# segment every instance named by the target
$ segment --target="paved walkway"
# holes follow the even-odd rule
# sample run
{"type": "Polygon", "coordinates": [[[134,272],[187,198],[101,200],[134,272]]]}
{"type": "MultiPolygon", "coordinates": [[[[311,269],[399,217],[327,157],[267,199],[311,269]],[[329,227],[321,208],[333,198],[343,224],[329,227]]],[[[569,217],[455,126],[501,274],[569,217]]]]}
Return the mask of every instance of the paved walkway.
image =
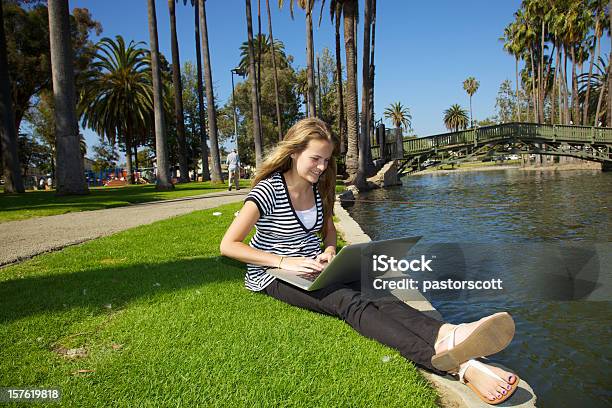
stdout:
{"type": "Polygon", "coordinates": [[[196,196],[137,204],[109,209],[90,211],[76,212],[52,216],[33,218],[25,220],[2,223],[0,229],[0,267],[26,259],[42,253],[56,250],[93,239],[113,234],[127,229],[199,210],[211,208],[230,203],[242,201],[250,189],[242,189],[238,191],[203,194],[196,196]]]}

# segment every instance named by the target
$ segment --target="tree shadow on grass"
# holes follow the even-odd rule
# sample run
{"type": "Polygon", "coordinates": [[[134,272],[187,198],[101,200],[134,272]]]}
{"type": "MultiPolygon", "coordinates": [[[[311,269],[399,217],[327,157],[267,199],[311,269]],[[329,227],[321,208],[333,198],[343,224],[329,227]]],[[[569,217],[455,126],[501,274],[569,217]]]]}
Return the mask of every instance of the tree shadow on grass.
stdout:
{"type": "Polygon", "coordinates": [[[4,324],[43,313],[65,311],[71,308],[86,308],[97,314],[104,313],[109,304],[114,309],[120,308],[132,301],[150,296],[214,283],[243,281],[244,273],[244,264],[224,257],[207,257],[186,259],[165,263],[144,263],[126,266],[108,266],[76,272],[43,276],[28,277],[0,282],[0,323],[4,324]]]}

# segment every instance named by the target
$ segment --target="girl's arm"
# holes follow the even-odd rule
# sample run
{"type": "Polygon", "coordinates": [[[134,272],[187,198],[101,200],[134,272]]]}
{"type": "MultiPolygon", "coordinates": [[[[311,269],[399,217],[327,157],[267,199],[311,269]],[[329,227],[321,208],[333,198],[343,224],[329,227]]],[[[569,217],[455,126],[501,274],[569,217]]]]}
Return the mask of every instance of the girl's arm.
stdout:
{"type": "Polygon", "coordinates": [[[332,218],[331,216],[328,220],[326,227],[326,237],[324,241],[324,252],[328,252],[334,255],[336,254],[337,236],[337,232],[332,218]]]}
{"type": "Polygon", "coordinates": [[[229,257],[240,261],[246,263],[277,268],[278,267],[299,272],[308,272],[314,270],[320,270],[324,267],[315,260],[303,257],[284,257],[253,248],[243,242],[260,217],[259,208],[251,201],[246,201],[239,213],[226,232],[221,242],[220,247],[221,255],[229,257]]]}
{"type": "Polygon", "coordinates": [[[324,252],[317,256],[316,261],[323,263],[329,263],[334,258],[336,254],[336,249],[337,237],[336,228],[331,217],[325,225],[326,232],[326,236],[324,242],[324,252]]]}

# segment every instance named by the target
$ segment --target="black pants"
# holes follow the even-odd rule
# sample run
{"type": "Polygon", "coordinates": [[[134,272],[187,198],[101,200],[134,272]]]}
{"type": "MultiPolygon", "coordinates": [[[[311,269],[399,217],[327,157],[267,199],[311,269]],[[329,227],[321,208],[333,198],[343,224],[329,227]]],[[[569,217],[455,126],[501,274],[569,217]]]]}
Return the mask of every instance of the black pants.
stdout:
{"type": "Polygon", "coordinates": [[[276,279],[263,290],[266,294],[289,304],[320,313],[339,317],[364,336],[378,341],[399,351],[403,357],[428,370],[441,375],[446,374],[434,368],[431,364],[431,357],[435,354],[434,345],[438,332],[443,323],[422,313],[399,300],[368,300],[361,295],[359,282],[333,285],[322,289],[310,292],[303,290],[276,279]]]}

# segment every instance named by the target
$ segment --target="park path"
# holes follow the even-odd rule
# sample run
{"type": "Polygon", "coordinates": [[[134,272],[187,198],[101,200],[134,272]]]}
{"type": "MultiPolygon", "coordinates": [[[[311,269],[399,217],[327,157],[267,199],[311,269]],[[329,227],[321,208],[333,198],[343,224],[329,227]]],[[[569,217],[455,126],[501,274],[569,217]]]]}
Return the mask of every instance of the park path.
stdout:
{"type": "Polygon", "coordinates": [[[34,218],[18,221],[5,222],[0,225],[0,267],[22,261],[42,253],[58,250],[68,246],[116,233],[131,228],[199,210],[212,208],[222,205],[242,201],[250,190],[244,188],[239,191],[212,193],[175,199],[149,202],[114,208],[90,211],[75,212],[52,216],[34,218]]]}

